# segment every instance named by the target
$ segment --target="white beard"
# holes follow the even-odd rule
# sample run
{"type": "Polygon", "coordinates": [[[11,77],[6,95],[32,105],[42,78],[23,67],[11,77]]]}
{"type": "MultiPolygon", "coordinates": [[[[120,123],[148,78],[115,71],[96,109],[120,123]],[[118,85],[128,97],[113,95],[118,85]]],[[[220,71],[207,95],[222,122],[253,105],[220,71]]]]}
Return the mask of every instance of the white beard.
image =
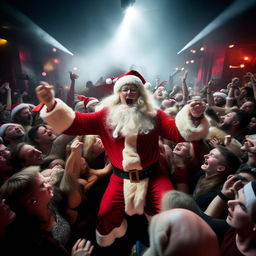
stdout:
{"type": "Polygon", "coordinates": [[[139,109],[137,105],[130,107],[126,105],[122,104],[118,104],[118,105],[110,107],[109,112],[107,116],[107,122],[109,126],[113,129],[113,137],[116,138],[120,135],[125,137],[128,136],[142,134],[148,134],[154,127],[154,120],[151,116],[147,115],[141,111],[139,109]]]}

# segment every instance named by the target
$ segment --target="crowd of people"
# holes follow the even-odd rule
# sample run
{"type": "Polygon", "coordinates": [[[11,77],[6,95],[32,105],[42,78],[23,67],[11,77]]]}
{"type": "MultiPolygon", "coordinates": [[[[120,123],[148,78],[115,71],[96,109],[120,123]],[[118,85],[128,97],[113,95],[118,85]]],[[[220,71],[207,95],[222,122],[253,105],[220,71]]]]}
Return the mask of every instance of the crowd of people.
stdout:
{"type": "Polygon", "coordinates": [[[66,98],[60,99],[53,85],[43,81],[35,88],[36,102],[25,102],[22,95],[14,100],[10,85],[7,81],[0,85],[1,102],[0,107],[0,218],[1,222],[0,235],[1,252],[11,255],[22,253],[29,255],[106,255],[145,255],[149,256],[164,255],[208,255],[217,256],[256,255],[256,80],[254,75],[248,71],[242,78],[234,77],[229,83],[218,90],[212,80],[199,91],[187,86],[187,70],[181,78],[180,84],[172,85],[172,92],[166,89],[164,80],[154,89],[139,72],[132,70],[117,77],[108,79],[107,85],[114,89],[112,93],[101,99],[97,95],[82,94],[78,95],[75,86],[78,75],[70,72],[71,86],[66,98]]]}

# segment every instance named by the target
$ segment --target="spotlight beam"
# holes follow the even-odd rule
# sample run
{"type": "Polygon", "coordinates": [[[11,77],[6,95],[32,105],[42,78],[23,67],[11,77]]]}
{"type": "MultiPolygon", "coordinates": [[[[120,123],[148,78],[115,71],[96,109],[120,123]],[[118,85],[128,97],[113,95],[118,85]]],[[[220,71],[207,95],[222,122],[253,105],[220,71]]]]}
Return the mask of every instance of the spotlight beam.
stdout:
{"type": "Polygon", "coordinates": [[[12,16],[22,23],[31,28],[39,38],[40,38],[54,47],[73,56],[73,53],[71,52],[66,48],[59,42],[54,38],[42,29],[26,16],[19,11],[12,7],[6,4],[1,6],[4,11],[8,14],[12,16]]]}
{"type": "Polygon", "coordinates": [[[195,37],[180,50],[177,54],[179,54],[193,45],[211,32],[219,27],[232,18],[248,9],[256,3],[256,0],[237,0],[232,4],[208,25],[195,37]]]}

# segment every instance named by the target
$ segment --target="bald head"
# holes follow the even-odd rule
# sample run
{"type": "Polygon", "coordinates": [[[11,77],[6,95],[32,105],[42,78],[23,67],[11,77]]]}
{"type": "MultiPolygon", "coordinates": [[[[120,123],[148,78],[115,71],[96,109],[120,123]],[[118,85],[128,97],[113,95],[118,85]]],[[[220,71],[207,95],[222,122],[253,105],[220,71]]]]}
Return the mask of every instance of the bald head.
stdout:
{"type": "Polygon", "coordinates": [[[219,249],[216,236],[212,230],[204,220],[194,213],[185,209],[172,209],[161,213],[154,216],[151,221],[149,230],[150,240],[150,247],[143,256],[179,256],[187,255],[194,256],[219,256],[219,249]]]}

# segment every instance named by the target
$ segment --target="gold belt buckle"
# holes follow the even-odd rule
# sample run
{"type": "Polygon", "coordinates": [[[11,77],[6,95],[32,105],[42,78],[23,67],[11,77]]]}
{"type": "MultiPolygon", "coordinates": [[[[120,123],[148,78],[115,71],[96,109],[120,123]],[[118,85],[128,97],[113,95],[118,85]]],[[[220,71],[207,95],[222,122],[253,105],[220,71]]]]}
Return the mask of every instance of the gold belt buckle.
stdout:
{"type": "Polygon", "coordinates": [[[133,169],[135,170],[130,170],[129,173],[129,178],[131,183],[139,183],[140,182],[139,177],[139,170],[133,169]]]}

